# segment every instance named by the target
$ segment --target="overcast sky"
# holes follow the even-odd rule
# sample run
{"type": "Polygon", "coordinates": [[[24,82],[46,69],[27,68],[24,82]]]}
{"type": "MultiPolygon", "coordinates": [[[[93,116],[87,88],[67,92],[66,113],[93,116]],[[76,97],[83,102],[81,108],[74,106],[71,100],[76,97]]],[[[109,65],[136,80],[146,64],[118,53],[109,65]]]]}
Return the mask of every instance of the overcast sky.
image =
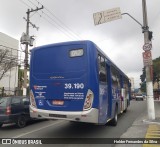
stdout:
{"type": "MultiPolygon", "coordinates": [[[[142,56],[144,41],[144,35],[143,37],[141,26],[138,24],[127,15],[123,15],[121,19],[99,25],[95,26],[93,18],[93,13],[99,12],[118,7],[120,7],[122,13],[128,13],[138,20],[143,25],[142,8],[142,0],[0,0],[0,31],[10,36],[19,40],[22,33],[26,31],[26,23],[23,17],[26,17],[26,13],[27,9],[36,8],[36,6],[41,7],[42,3],[44,7],[43,11],[38,11],[38,13],[31,13],[30,18],[32,23],[39,27],[39,31],[31,27],[30,28],[30,35],[36,36],[35,46],[38,46],[51,43],[67,41],[74,40],[90,40],[96,43],[112,60],[116,65],[130,77],[134,77],[135,83],[135,87],[139,87],[140,78],[140,74],[142,74],[143,62],[142,56]]],[[[160,57],[160,0],[146,0],[147,4],[148,22],[150,31],[153,31],[153,36],[152,45],[153,43],[152,53],[153,59],[160,57]]]]}

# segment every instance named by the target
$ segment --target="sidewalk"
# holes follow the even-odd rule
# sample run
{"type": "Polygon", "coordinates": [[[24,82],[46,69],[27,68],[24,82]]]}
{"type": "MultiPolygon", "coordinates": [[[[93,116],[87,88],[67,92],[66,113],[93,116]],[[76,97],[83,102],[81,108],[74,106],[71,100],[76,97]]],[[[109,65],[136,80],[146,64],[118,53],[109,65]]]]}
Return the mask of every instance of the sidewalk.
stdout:
{"type": "MultiPolygon", "coordinates": [[[[130,128],[120,137],[123,138],[147,138],[145,137],[154,138],[156,137],[160,138],[160,101],[155,101],[155,113],[156,119],[152,121],[153,120],[148,120],[148,116],[147,112],[145,112],[138,117],[134,122],[130,128]],[[153,135],[152,133],[153,131],[153,135]]],[[[143,145],[141,144],[116,144],[115,147],[154,147],[154,145],[148,144],[143,145]]],[[[160,145],[156,145],[156,147],[160,147],[160,145]]]]}

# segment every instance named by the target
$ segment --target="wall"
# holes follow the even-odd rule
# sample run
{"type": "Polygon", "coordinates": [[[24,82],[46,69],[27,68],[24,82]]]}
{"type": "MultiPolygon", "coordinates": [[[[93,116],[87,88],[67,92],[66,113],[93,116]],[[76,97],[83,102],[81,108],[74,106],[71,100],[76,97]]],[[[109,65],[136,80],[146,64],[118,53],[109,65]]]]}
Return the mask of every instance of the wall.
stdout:
{"type": "MultiPolygon", "coordinates": [[[[18,60],[18,55],[19,41],[5,34],[0,32],[0,49],[7,49],[11,52],[12,56],[16,57],[18,60]]],[[[16,86],[17,88],[18,86],[18,67],[14,67],[16,68],[11,68],[13,69],[6,73],[6,74],[2,79],[0,82],[0,87],[4,87],[6,91],[7,90],[11,90],[14,91],[16,86]]]]}

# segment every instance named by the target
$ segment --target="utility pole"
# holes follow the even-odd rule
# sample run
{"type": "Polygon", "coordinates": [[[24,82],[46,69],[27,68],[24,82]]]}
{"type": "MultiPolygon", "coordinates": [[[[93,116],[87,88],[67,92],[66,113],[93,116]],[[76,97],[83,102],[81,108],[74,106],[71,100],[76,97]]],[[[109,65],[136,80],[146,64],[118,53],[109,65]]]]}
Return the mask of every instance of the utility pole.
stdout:
{"type": "Polygon", "coordinates": [[[23,33],[21,39],[21,43],[26,45],[25,49],[25,53],[24,66],[24,83],[23,88],[24,86],[23,91],[23,95],[27,95],[27,77],[28,61],[28,48],[29,44],[30,46],[34,45],[32,44],[33,42],[33,38],[29,36],[29,25],[31,24],[34,29],[35,27],[38,31],[38,27],[37,27],[33,24],[30,22],[30,13],[33,12],[43,9],[43,6],[40,8],[37,7],[36,9],[33,10],[33,9],[30,10],[29,8],[27,12],[26,11],[27,15],[27,19],[25,18],[23,19],[25,19],[27,23],[26,28],[26,33],[23,33]]]}
{"type": "MultiPolygon", "coordinates": [[[[155,118],[154,100],[153,96],[153,92],[152,73],[152,60],[151,51],[150,51],[152,47],[151,38],[152,40],[152,32],[150,31],[149,30],[147,16],[146,0],[142,0],[143,19],[143,25],[137,20],[134,17],[127,13],[122,13],[121,15],[127,15],[130,17],[137,23],[142,27],[142,33],[144,33],[144,43],[143,50],[146,52],[143,52],[144,65],[146,70],[146,83],[147,99],[148,117],[150,120],[154,120],[155,118]]],[[[119,17],[120,11],[120,10],[116,8],[115,7],[114,12],[111,8],[111,11],[109,10],[101,12],[95,13],[93,14],[95,25],[98,25],[104,23],[109,21],[107,20],[113,21],[111,20],[116,20],[114,18],[118,19],[122,17],[120,16],[119,17]],[[107,15],[107,12],[111,14],[109,16],[105,15],[107,16],[103,15],[106,13],[107,15]],[[112,13],[115,12],[117,13],[112,13]]]]}
{"type": "MultiPolygon", "coordinates": [[[[154,105],[153,90],[152,73],[152,57],[150,56],[151,63],[150,61],[149,63],[145,65],[146,75],[146,83],[147,99],[147,103],[148,115],[148,119],[150,120],[154,120],[155,118],[155,110],[154,105]]],[[[152,32],[149,31],[147,16],[147,13],[146,0],[142,0],[142,4],[143,16],[143,27],[142,27],[144,35],[144,45],[149,45],[150,47],[149,49],[145,50],[144,55],[146,54],[151,55],[151,51],[150,50],[152,46],[150,37],[149,38],[150,32],[152,35],[152,32]]]]}

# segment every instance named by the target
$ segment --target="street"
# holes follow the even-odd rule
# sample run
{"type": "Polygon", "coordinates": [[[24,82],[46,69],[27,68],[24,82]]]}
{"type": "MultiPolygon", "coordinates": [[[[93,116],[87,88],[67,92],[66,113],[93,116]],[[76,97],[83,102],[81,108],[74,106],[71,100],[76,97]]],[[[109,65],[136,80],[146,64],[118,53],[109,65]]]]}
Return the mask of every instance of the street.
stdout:
{"type": "Polygon", "coordinates": [[[115,127],[107,125],[108,126],[101,126],[89,124],[79,123],[70,122],[61,120],[38,121],[36,121],[28,124],[25,128],[19,129],[14,125],[7,126],[3,126],[0,130],[0,138],[119,138],[122,134],[126,132],[129,127],[130,127],[137,117],[145,111],[146,111],[146,107],[147,105],[146,101],[137,101],[133,100],[132,99],[131,104],[126,113],[119,115],[118,121],[118,125],[115,127]]]}

